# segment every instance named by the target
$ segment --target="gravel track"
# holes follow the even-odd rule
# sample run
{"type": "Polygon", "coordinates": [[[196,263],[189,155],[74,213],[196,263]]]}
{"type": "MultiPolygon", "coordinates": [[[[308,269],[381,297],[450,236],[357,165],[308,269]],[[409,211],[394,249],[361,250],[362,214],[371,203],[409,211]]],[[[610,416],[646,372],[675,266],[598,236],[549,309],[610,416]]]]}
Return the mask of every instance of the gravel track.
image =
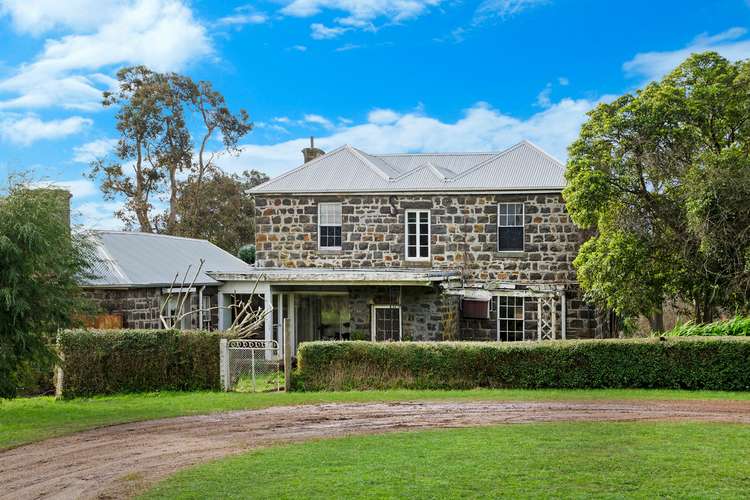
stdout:
{"type": "Polygon", "coordinates": [[[500,424],[565,421],[702,421],[750,424],[750,401],[716,401],[452,402],[411,402],[356,404],[325,404],[281,407],[174,418],[108,426],[23,446],[0,453],[0,498],[26,499],[35,498],[127,498],[180,469],[199,463],[256,448],[275,444],[358,434],[379,433],[401,430],[460,427],[500,424]]]}

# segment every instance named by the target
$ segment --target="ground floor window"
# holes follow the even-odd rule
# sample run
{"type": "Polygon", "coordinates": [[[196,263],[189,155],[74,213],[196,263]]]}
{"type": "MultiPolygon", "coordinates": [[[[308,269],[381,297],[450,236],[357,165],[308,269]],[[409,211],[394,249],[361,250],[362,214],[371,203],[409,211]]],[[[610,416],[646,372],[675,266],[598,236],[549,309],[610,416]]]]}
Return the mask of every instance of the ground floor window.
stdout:
{"type": "Polygon", "coordinates": [[[497,296],[497,341],[518,341],[525,340],[524,323],[524,297],[514,296],[497,296]]]}
{"type": "Polygon", "coordinates": [[[372,313],[372,341],[397,341],[401,340],[401,311],[399,306],[385,305],[374,305],[372,313]]]}

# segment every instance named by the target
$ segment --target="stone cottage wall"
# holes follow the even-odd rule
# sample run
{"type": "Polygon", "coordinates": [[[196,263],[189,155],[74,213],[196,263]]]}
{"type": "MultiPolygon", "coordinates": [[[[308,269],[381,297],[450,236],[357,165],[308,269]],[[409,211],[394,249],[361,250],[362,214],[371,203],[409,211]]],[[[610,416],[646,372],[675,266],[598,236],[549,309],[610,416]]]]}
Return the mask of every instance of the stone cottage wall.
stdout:
{"type": "MultiPolygon", "coordinates": [[[[162,325],[159,318],[162,298],[161,287],[156,288],[144,288],[112,289],[92,288],[85,290],[86,296],[91,299],[99,311],[108,314],[115,314],[122,315],[123,321],[123,328],[130,329],[161,329],[162,325]]],[[[211,306],[217,306],[217,287],[207,287],[204,293],[204,299],[207,308],[209,300],[211,306]]],[[[218,325],[218,311],[211,311],[211,329],[216,329],[218,325]]],[[[197,313],[191,316],[191,329],[199,329],[199,318],[197,313]]],[[[191,307],[195,311],[198,307],[198,293],[191,295],[191,307]]]]}
{"type": "Polygon", "coordinates": [[[401,305],[402,339],[407,340],[432,341],[457,339],[458,335],[458,297],[446,296],[436,287],[352,287],[348,289],[352,322],[352,332],[363,332],[368,340],[371,336],[372,305],[401,305]]]}
{"type": "Polygon", "coordinates": [[[160,288],[109,289],[87,289],[86,294],[96,305],[101,312],[121,315],[123,319],[123,328],[130,329],[157,329],[161,328],[159,317],[161,294],[160,288]]]}
{"type": "MultiPolygon", "coordinates": [[[[559,193],[519,195],[489,194],[484,195],[462,194],[306,196],[256,196],[256,235],[257,263],[261,267],[402,268],[429,268],[459,270],[466,284],[496,282],[514,283],[521,287],[534,284],[556,284],[565,286],[567,297],[568,338],[589,337],[596,335],[596,315],[594,309],[582,301],[572,262],[585,236],[572,222],[559,193]],[[523,202],[525,207],[524,228],[524,252],[498,252],[497,247],[497,203],[523,202]],[[427,262],[406,261],[405,256],[405,212],[409,209],[431,210],[431,260],[427,262]],[[318,248],[318,206],[319,202],[342,202],[342,249],[334,251],[318,248]]],[[[461,338],[483,338],[496,335],[494,321],[463,320],[455,318],[461,338]]],[[[527,328],[536,328],[536,307],[528,306],[527,328]]]]}

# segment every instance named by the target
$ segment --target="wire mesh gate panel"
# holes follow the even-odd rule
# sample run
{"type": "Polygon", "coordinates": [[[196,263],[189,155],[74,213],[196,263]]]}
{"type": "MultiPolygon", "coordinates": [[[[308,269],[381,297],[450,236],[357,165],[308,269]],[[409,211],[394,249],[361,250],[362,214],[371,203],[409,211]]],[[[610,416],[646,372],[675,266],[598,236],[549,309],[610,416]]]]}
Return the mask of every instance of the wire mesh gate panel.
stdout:
{"type": "Polygon", "coordinates": [[[257,392],[280,391],[283,386],[283,373],[281,372],[280,353],[277,341],[233,339],[222,339],[221,344],[221,357],[220,355],[222,385],[225,391],[231,390],[241,392],[257,392]]]}

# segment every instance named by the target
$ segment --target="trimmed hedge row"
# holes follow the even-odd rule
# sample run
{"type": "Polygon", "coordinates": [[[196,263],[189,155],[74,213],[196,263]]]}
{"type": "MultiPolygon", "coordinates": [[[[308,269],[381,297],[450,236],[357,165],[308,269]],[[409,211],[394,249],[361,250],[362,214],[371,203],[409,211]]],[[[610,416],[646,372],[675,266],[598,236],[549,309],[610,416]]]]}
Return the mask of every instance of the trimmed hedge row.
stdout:
{"type": "Polygon", "coordinates": [[[294,386],[301,390],[356,390],[404,388],[421,389],[522,388],[670,388],[742,391],[750,389],[750,338],[734,337],[690,338],[671,338],[658,339],[596,340],[503,343],[451,342],[430,343],[422,342],[381,343],[359,342],[317,342],[301,344],[298,354],[299,366],[294,386]]]}
{"type": "Polygon", "coordinates": [[[74,397],[116,393],[168,390],[218,390],[220,385],[219,366],[219,334],[208,332],[185,332],[177,330],[73,330],[61,332],[58,337],[58,347],[62,356],[63,380],[63,397],[74,397]]]}

